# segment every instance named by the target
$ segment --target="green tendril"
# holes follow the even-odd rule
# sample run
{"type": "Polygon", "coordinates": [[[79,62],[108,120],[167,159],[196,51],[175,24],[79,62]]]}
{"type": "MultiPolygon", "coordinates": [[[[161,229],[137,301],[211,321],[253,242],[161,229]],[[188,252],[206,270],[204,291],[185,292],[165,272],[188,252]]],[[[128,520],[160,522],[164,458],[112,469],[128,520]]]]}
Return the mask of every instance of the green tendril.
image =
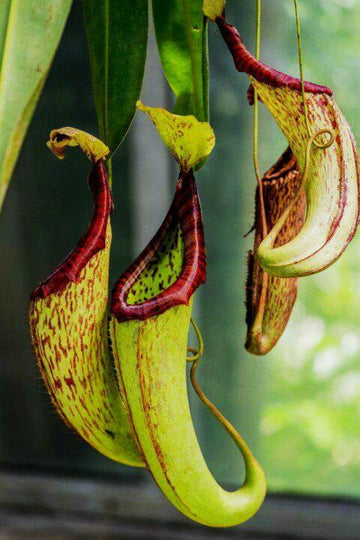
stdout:
{"type": "Polygon", "coordinates": [[[308,179],[310,167],[311,159],[311,153],[315,138],[323,134],[331,134],[331,140],[326,143],[322,148],[326,148],[333,143],[333,134],[329,129],[324,128],[311,135],[307,143],[304,168],[302,175],[302,180],[300,185],[297,190],[295,195],[291,202],[275,225],[270,232],[267,237],[267,241],[269,242],[269,246],[271,249],[274,245],[277,237],[284,225],[299,197],[306,185],[308,179]]]}
{"type": "Polygon", "coordinates": [[[245,441],[234,427],[206,396],[197,382],[195,375],[199,361],[204,351],[204,342],[200,330],[192,317],[191,322],[192,325],[198,340],[198,348],[190,347],[190,346],[186,349],[194,356],[187,356],[187,361],[192,362],[190,373],[190,380],[195,391],[199,398],[210,411],[213,416],[217,419],[231,437],[241,452],[245,461],[247,463],[252,455],[250,450],[245,441]]]}
{"type": "MultiPolygon", "coordinates": [[[[262,227],[262,240],[266,237],[268,233],[265,204],[264,199],[263,186],[259,169],[258,154],[258,93],[254,86],[253,122],[253,161],[255,173],[258,184],[258,189],[260,210],[262,227]]],[[[267,273],[263,271],[262,285],[257,312],[253,324],[253,334],[262,334],[262,325],[268,289],[268,285],[269,277],[267,273]]],[[[261,34],[261,0],[256,0],[256,34],[255,57],[258,60],[260,56],[261,34]]]]}
{"type": "Polygon", "coordinates": [[[297,36],[298,58],[302,97],[306,127],[309,139],[308,140],[305,153],[305,161],[303,170],[301,183],[292,201],[266,238],[272,248],[278,235],[285,223],[307,182],[309,174],[311,161],[311,154],[313,146],[319,149],[327,149],[333,144],[335,139],[334,132],[328,128],[321,129],[312,134],[308,114],[308,109],[306,99],[303,64],[301,29],[298,5],[298,0],[293,0],[294,2],[297,36]],[[317,142],[316,139],[321,135],[328,135],[328,140],[324,142],[317,142]]]}
{"type": "MultiPolygon", "coordinates": [[[[258,93],[254,86],[253,122],[253,161],[255,173],[259,188],[259,194],[262,225],[262,229],[263,239],[267,234],[267,225],[262,183],[259,169],[258,154],[258,93]]],[[[261,31],[261,0],[257,0],[256,7],[256,35],[255,58],[259,60],[260,53],[261,31]]]]}
{"type": "Polygon", "coordinates": [[[187,361],[193,362],[197,362],[201,357],[204,351],[204,344],[202,336],[200,331],[198,327],[193,318],[191,318],[191,323],[192,325],[198,340],[199,348],[197,349],[192,347],[188,347],[188,352],[189,352],[194,356],[187,357],[187,361]]]}
{"type": "MultiPolygon", "coordinates": [[[[299,13],[298,0],[294,0],[294,5],[297,37],[298,59],[300,77],[302,98],[303,102],[304,114],[307,132],[312,144],[316,147],[320,149],[325,149],[332,145],[334,141],[334,134],[332,130],[328,129],[323,129],[316,132],[314,136],[312,134],[308,114],[308,109],[306,100],[305,85],[304,77],[302,45],[301,30],[301,26],[299,13]],[[317,137],[322,134],[330,135],[328,141],[322,143],[316,141],[317,137]]],[[[305,170],[307,166],[305,162],[304,168],[305,170]]],[[[306,156],[308,158],[308,151],[306,156]]]]}

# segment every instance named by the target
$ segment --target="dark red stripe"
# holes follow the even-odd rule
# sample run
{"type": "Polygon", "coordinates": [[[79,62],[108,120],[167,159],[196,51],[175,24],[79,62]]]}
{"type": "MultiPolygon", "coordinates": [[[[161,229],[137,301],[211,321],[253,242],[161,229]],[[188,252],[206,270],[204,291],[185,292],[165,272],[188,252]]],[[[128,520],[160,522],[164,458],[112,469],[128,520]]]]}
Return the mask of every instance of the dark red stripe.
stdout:
{"type": "MultiPolygon", "coordinates": [[[[239,72],[243,72],[255,78],[258,82],[262,82],[270,85],[274,87],[288,87],[294,90],[301,91],[301,82],[299,79],[278,71],[254,58],[246,48],[236,28],[225,21],[224,17],[217,17],[216,22],[223,37],[233,57],[235,66],[239,72]]],[[[332,90],[325,86],[317,85],[313,83],[305,81],[305,91],[317,94],[322,93],[332,95],[332,90]]]]}
{"type": "Polygon", "coordinates": [[[92,219],[85,233],[81,238],[77,245],[55,271],[40,284],[31,294],[31,299],[40,298],[45,298],[51,294],[62,291],[69,282],[76,282],[79,278],[80,273],[89,260],[99,251],[104,249],[106,240],[106,232],[109,216],[112,210],[112,195],[107,181],[107,177],[103,161],[102,160],[94,164],[88,180],[89,186],[93,195],[94,207],[94,211],[92,219]]]}
{"type": "Polygon", "coordinates": [[[174,306],[182,304],[188,304],[191,297],[200,284],[206,281],[206,258],[201,209],[196,184],[192,172],[186,174],[180,173],[175,195],[170,208],[160,228],[149,244],[119,279],[113,288],[111,311],[119,322],[134,319],[143,320],[162,313],[174,306]],[[171,228],[175,228],[179,223],[182,234],[184,245],[184,256],[182,270],[177,280],[169,287],[155,297],[140,304],[131,305],[126,302],[129,292],[143,270],[160,247],[166,234],[171,228]]]}

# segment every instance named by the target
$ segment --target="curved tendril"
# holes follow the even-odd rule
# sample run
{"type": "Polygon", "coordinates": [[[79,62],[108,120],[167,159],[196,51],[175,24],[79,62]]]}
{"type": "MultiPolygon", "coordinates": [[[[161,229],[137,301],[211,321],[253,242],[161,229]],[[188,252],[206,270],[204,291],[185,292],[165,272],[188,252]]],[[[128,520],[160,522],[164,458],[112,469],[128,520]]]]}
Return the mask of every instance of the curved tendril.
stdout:
{"type": "Polygon", "coordinates": [[[187,349],[193,356],[187,357],[187,361],[192,362],[197,362],[201,357],[204,351],[204,343],[200,330],[192,317],[191,318],[190,320],[197,337],[199,345],[198,349],[189,346],[187,349]]]}
{"type": "Polygon", "coordinates": [[[278,235],[297,201],[301,193],[305,187],[308,179],[311,160],[311,156],[312,146],[314,145],[314,141],[319,135],[326,134],[330,135],[330,140],[322,144],[321,148],[325,149],[332,145],[334,141],[334,135],[332,131],[326,128],[318,131],[312,135],[310,137],[307,144],[306,151],[304,169],[302,175],[302,181],[293,199],[278,221],[263,242],[263,247],[272,248],[278,235]]]}
{"type": "Polygon", "coordinates": [[[199,361],[203,354],[204,350],[204,342],[199,328],[192,317],[190,320],[198,340],[198,348],[189,346],[186,350],[194,356],[187,356],[186,360],[192,363],[190,371],[190,377],[191,383],[195,391],[199,398],[210,411],[211,413],[225,429],[231,437],[241,452],[246,462],[246,454],[251,454],[251,451],[242,437],[234,427],[206,396],[199,385],[195,376],[199,361]]]}
{"type": "Polygon", "coordinates": [[[300,73],[301,91],[304,110],[304,117],[309,138],[307,143],[306,150],[304,168],[302,174],[302,181],[292,201],[279,220],[265,239],[265,244],[269,247],[273,247],[274,243],[286,220],[293,208],[306,184],[309,174],[312,146],[313,146],[319,149],[327,149],[334,143],[335,139],[333,130],[326,128],[321,129],[312,134],[311,131],[306,100],[303,66],[302,46],[301,35],[301,27],[297,0],[293,0],[294,2],[297,35],[298,57],[299,69],[300,73]],[[320,135],[326,135],[329,137],[323,142],[317,140],[320,135]]]}
{"type": "MultiPolygon", "coordinates": [[[[300,73],[301,91],[302,97],[304,110],[304,114],[307,132],[312,144],[316,147],[320,149],[325,149],[332,145],[334,141],[334,132],[330,129],[323,129],[318,131],[312,136],[308,114],[308,109],[306,100],[303,64],[302,46],[301,31],[301,27],[298,4],[298,0],[294,0],[294,5],[296,24],[298,56],[299,71],[300,73]],[[325,133],[329,135],[329,140],[323,143],[321,142],[317,142],[316,140],[318,136],[325,133]]],[[[306,162],[304,168],[306,170],[306,162]]],[[[308,148],[307,153],[308,155],[308,148]]]]}

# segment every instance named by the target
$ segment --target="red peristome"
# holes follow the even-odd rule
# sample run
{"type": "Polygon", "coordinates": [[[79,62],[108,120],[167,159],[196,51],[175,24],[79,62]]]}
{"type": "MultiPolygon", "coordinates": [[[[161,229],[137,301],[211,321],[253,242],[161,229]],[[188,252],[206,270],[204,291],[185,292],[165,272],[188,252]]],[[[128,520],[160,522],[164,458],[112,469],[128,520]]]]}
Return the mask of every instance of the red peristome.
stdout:
{"type": "Polygon", "coordinates": [[[88,180],[89,186],[93,195],[94,207],[94,211],[92,219],[85,233],[75,247],[57,269],[36,288],[31,292],[31,299],[41,298],[45,298],[54,293],[62,291],[70,282],[76,282],[83,268],[94,255],[105,247],[106,237],[106,232],[109,216],[113,207],[111,191],[107,181],[107,177],[104,162],[101,160],[94,164],[88,180]]]}
{"type": "Polygon", "coordinates": [[[200,203],[196,183],[192,171],[188,173],[181,172],[178,181],[174,198],[170,208],[160,228],[149,244],[119,279],[113,288],[111,312],[119,322],[132,319],[143,320],[162,313],[174,306],[182,304],[188,304],[191,297],[200,284],[204,283],[206,279],[206,258],[204,236],[200,203]],[[128,294],[141,273],[161,245],[167,232],[179,223],[184,245],[184,256],[182,269],[180,275],[173,284],[153,298],[138,304],[131,305],[127,303],[128,294]]]}
{"type": "MultiPolygon", "coordinates": [[[[223,37],[233,57],[236,69],[240,72],[244,72],[253,77],[258,81],[268,84],[274,87],[288,87],[294,90],[301,91],[301,81],[297,78],[278,71],[263,63],[256,59],[246,48],[236,28],[225,21],[224,17],[217,17],[216,22],[223,37]]],[[[305,91],[308,92],[318,94],[322,93],[332,95],[332,90],[325,86],[317,85],[313,83],[305,81],[304,83],[305,91]]]]}

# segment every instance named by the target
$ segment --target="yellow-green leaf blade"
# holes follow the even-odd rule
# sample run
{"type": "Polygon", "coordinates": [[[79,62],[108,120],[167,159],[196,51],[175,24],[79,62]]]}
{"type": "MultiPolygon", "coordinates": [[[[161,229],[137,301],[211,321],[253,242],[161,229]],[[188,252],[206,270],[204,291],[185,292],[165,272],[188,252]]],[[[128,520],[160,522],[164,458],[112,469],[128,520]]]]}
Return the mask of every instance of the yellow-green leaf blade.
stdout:
{"type": "Polygon", "coordinates": [[[191,169],[203,159],[209,155],[214,147],[215,143],[215,135],[209,123],[205,122],[200,122],[192,115],[182,116],[171,113],[165,109],[146,106],[139,101],[137,106],[143,113],[147,114],[154,124],[165,144],[178,162],[180,169],[186,172],[191,169]]]}
{"type": "Polygon", "coordinates": [[[3,0],[0,4],[0,157],[0,210],[22,142],[45,80],[64,27],[71,5],[71,0],[3,0]]]}

